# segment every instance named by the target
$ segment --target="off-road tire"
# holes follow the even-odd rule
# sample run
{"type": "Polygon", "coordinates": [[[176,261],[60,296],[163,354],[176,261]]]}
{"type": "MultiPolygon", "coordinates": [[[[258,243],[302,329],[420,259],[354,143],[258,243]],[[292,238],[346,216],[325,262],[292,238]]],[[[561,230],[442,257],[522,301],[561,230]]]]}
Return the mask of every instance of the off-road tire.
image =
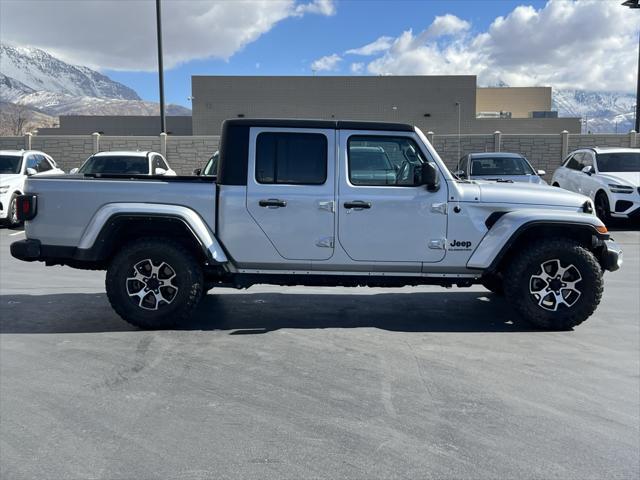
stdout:
{"type": "Polygon", "coordinates": [[[105,283],[107,295],[111,305],[121,318],[134,326],[144,329],[159,329],[172,327],[189,318],[201,299],[203,291],[203,274],[201,266],[192,253],[180,243],[168,238],[153,238],[134,241],[126,245],[117,253],[108,266],[105,283]],[[131,285],[127,279],[135,275],[134,267],[148,259],[156,265],[166,263],[173,270],[177,292],[168,304],[156,301],[156,310],[148,310],[140,306],[144,299],[132,297],[128,291],[131,285]]]}
{"type": "Polygon", "coordinates": [[[10,198],[8,207],[6,223],[10,228],[16,228],[21,226],[23,222],[19,221],[17,218],[16,210],[17,208],[17,196],[18,196],[15,192],[10,198]]]}
{"type": "Polygon", "coordinates": [[[503,280],[500,276],[493,274],[486,274],[481,279],[481,283],[483,287],[497,295],[504,295],[504,290],[503,280]]]}
{"type": "Polygon", "coordinates": [[[541,329],[554,330],[568,330],[584,322],[595,310],[601,299],[603,291],[602,269],[592,253],[577,242],[570,239],[557,238],[544,240],[526,245],[520,253],[512,259],[504,277],[509,280],[504,283],[506,298],[521,316],[531,324],[541,329]],[[543,263],[556,259],[563,264],[575,266],[582,278],[575,284],[581,294],[570,307],[560,303],[556,311],[550,311],[539,305],[539,300],[531,293],[532,277],[537,275],[543,263]]]}
{"type": "Polygon", "coordinates": [[[610,204],[607,196],[605,192],[600,191],[596,194],[594,203],[595,205],[596,214],[601,221],[606,224],[611,221],[611,215],[610,204]]]}

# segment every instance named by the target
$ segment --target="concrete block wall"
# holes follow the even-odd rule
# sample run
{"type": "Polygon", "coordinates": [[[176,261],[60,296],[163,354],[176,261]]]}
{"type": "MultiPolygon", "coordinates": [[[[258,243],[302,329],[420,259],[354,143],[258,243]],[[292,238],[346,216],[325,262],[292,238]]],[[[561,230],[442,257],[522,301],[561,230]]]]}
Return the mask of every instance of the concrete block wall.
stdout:
{"type": "Polygon", "coordinates": [[[542,169],[551,174],[553,170],[559,166],[562,160],[562,139],[560,135],[502,135],[502,140],[500,150],[506,152],[520,153],[527,158],[535,169],[542,169]]]}
{"type": "Polygon", "coordinates": [[[219,136],[197,136],[179,137],[167,136],[166,156],[172,168],[179,174],[190,175],[195,168],[204,168],[208,160],[217,149],[218,151],[219,140],[219,136]]]}
{"type": "Polygon", "coordinates": [[[8,136],[6,137],[0,137],[0,150],[19,150],[25,148],[25,138],[22,136],[8,136]]]}
{"type": "MultiPolygon", "coordinates": [[[[219,145],[219,136],[103,136],[99,135],[41,136],[28,134],[24,136],[12,137],[0,137],[0,149],[26,149],[30,148],[44,151],[52,156],[65,171],[78,166],[95,151],[131,150],[153,150],[164,154],[174,170],[180,175],[190,175],[194,169],[203,167],[219,145]]],[[[459,157],[472,152],[501,151],[520,153],[526,156],[536,169],[544,169],[550,175],[560,164],[564,156],[563,139],[565,143],[567,152],[580,147],[597,146],[640,147],[640,135],[634,132],[622,134],[594,134],[586,135],[562,133],[554,134],[502,134],[498,132],[488,135],[440,135],[429,132],[427,135],[437,151],[449,168],[455,168],[459,157]]]]}
{"type": "Polygon", "coordinates": [[[79,137],[75,136],[33,136],[31,139],[31,149],[45,152],[52,156],[61,168],[67,172],[74,167],[79,167],[93,152],[92,138],[89,136],[83,136],[79,137]]]}
{"type": "Polygon", "coordinates": [[[434,134],[432,142],[435,149],[448,167],[452,170],[456,166],[460,157],[473,152],[479,152],[494,151],[495,147],[494,135],[462,135],[459,137],[456,135],[440,135],[434,134]]]}

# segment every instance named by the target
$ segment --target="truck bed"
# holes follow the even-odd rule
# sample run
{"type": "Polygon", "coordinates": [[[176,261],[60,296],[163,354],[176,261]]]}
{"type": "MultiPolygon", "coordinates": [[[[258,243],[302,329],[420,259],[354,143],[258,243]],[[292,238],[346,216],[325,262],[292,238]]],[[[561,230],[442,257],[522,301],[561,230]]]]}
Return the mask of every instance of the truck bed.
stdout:
{"type": "Polygon", "coordinates": [[[199,214],[211,231],[215,233],[215,213],[216,189],[215,178],[190,176],[159,177],[139,175],[105,175],[97,176],[68,175],[32,177],[27,181],[26,193],[38,194],[38,216],[26,224],[27,237],[36,238],[49,245],[77,246],[85,230],[98,210],[105,205],[116,202],[143,203],[167,203],[190,208],[199,214]]]}

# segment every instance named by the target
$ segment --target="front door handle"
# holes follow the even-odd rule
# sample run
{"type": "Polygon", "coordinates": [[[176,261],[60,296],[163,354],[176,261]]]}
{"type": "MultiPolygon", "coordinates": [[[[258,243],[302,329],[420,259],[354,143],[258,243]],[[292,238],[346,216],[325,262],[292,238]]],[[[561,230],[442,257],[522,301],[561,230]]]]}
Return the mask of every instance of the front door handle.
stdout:
{"type": "Polygon", "coordinates": [[[273,208],[281,208],[286,207],[287,203],[285,200],[273,199],[268,199],[264,200],[264,199],[258,202],[260,207],[273,208]]]}
{"type": "Polygon", "coordinates": [[[371,202],[368,202],[356,200],[356,201],[345,202],[344,204],[344,208],[347,209],[354,209],[359,210],[366,209],[370,209],[372,206],[371,202]]]}

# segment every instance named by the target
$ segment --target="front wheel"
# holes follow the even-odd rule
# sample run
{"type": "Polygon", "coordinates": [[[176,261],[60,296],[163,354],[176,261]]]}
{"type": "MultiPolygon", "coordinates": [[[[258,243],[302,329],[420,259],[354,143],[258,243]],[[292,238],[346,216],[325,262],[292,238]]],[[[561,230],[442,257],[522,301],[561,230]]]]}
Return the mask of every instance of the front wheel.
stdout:
{"type": "Polygon", "coordinates": [[[171,327],[183,320],[188,319],[202,296],[203,282],[203,275],[201,267],[197,260],[183,245],[170,239],[149,239],[135,241],[125,246],[113,259],[108,268],[106,278],[106,289],[109,300],[115,311],[128,323],[143,329],[154,329],[171,327]]]}
{"type": "Polygon", "coordinates": [[[603,290],[603,282],[602,271],[594,255],[580,244],[570,239],[549,239],[526,247],[512,262],[506,273],[504,285],[507,299],[522,316],[528,322],[540,328],[554,330],[567,330],[584,322],[595,310],[600,301],[603,290]]]}
{"type": "Polygon", "coordinates": [[[14,228],[18,227],[23,223],[18,219],[17,208],[17,194],[14,193],[11,197],[9,203],[7,214],[8,214],[7,219],[7,223],[9,227],[14,228]]]}
{"type": "Polygon", "coordinates": [[[605,192],[599,191],[595,198],[595,209],[597,217],[605,224],[610,220],[610,206],[609,201],[607,196],[605,192]]]}

